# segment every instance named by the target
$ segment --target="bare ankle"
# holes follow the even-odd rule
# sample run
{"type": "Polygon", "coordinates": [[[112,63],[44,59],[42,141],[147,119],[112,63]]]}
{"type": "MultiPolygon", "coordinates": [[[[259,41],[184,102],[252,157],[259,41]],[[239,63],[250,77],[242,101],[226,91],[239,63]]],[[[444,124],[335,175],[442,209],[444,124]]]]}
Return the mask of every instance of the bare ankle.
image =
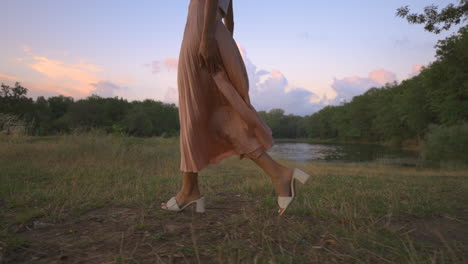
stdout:
{"type": "Polygon", "coordinates": [[[189,188],[183,187],[180,191],[181,194],[185,196],[199,195],[200,193],[198,188],[196,187],[189,188]]]}

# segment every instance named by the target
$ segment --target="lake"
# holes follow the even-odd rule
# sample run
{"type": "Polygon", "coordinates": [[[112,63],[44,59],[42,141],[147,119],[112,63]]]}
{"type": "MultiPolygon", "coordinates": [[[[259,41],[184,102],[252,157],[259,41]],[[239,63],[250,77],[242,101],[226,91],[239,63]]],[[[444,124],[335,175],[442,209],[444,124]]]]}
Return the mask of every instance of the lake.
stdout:
{"type": "Polygon", "coordinates": [[[406,166],[416,166],[420,160],[419,153],[415,151],[396,148],[373,144],[324,144],[293,142],[275,142],[274,146],[268,152],[272,157],[290,160],[300,162],[308,162],[312,161],[317,162],[379,162],[387,164],[396,164],[406,166]]]}

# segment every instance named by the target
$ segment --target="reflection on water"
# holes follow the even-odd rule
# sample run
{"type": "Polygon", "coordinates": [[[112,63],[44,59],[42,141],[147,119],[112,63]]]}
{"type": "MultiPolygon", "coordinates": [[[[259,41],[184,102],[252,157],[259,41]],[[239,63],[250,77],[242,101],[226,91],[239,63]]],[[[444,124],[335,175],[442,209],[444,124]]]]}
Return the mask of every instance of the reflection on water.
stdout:
{"type": "Polygon", "coordinates": [[[275,142],[275,145],[267,152],[273,157],[301,162],[317,161],[334,162],[363,162],[376,161],[386,163],[405,165],[416,165],[419,159],[419,154],[414,151],[404,150],[397,148],[393,148],[370,144],[315,144],[296,142],[275,142]]]}

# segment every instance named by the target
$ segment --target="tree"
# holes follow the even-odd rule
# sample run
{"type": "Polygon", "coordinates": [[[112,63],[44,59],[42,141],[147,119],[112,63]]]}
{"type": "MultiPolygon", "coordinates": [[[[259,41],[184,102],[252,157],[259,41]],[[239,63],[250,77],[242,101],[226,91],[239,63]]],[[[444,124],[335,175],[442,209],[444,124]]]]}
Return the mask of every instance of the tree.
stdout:
{"type": "Polygon", "coordinates": [[[62,95],[58,95],[60,96],[49,97],[47,100],[54,119],[57,119],[65,115],[66,112],[68,112],[70,106],[72,105],[74,101],[73,97],[64,96],[62,95]]]}
{"type": "Polygon", "coordinates": [[[128,113],[125,118],[124,122],[126,125],[128,130],[128,134],[136,136],[151,136],[152,131],[153,129],[153,125],[149,116],[145,111],[142,105],[140,104],[132,108],[128,113]]]}
{"type": "Polygon", "coordinates": [[[16,82],[14,87],[11,87],[2,83],[0,93],[0,113],[10,113],[15,114],[24,119],[30,119],[33,111],[33,100],[26,96],[28,89],[23,87],[19,82],[16,82]]]}
{"type": "Polygon", "coordinates": [[[397,9],[396,16],[406,18],[409,23],[414,24],[425,24],[424,28],[428,31],[437,34],[444,30],[448,30],[452,25],[456,25],[467,20],[468,16],[468,0],[459,0],[459,5],[455,6],[455,5],[451,3],[449,4],[438,13],[438,7],[434,5],[426,6],[424,9],[424,14],[411,13],[408,5],[397,9]],[[443,26],[439,26],[440,23],[443,26]]]}
{"type": "Polygon", "coordinates": [[[28,89],[21,86],[19,82],[15,82],[15,86],[13,87],[11,87],[2,83],[1,86],[0,97],[5,98],[12,98],[16,99],[21,98],[26,98],[26,96],[28,89]]]}

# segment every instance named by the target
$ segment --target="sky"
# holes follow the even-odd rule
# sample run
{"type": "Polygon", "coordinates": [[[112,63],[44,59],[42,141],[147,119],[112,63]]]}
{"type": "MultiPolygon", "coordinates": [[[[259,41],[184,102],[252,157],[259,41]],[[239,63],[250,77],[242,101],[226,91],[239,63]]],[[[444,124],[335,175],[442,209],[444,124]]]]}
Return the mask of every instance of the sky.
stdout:
{"type": "MultiPolygon", "coordinates": [[[[457,31],[459,25],[438,35],[424,30],[423,25],[411,24],[395,15],[397,8],[408,5],[412,11],[420,13],[426,5],[436,4],[441,7],[458,1],[388,0],[347,0],[325,1],[297,0],[233,0],[235,21],[234,37],[242,54],[249,76],[251,101],[257,110],[284,109],[286,114],[307,115],[315,112],[327,105],[336,105],[348,101],[372,87],[380,87],[389,82],[405,80],[418,74],[422,66],[426,66],[435,60],[435,43],[457,31]]],[[[104,97],[121,97],[130,101],[150,99],[178,104],[177,75],[177,63],[190,0],[0,0],[2,19],[0,26],[0,82],[10,85],[17,81],[28,89],[27,97],[66,95],[78,100],[94,94],[104,97]]]]}

